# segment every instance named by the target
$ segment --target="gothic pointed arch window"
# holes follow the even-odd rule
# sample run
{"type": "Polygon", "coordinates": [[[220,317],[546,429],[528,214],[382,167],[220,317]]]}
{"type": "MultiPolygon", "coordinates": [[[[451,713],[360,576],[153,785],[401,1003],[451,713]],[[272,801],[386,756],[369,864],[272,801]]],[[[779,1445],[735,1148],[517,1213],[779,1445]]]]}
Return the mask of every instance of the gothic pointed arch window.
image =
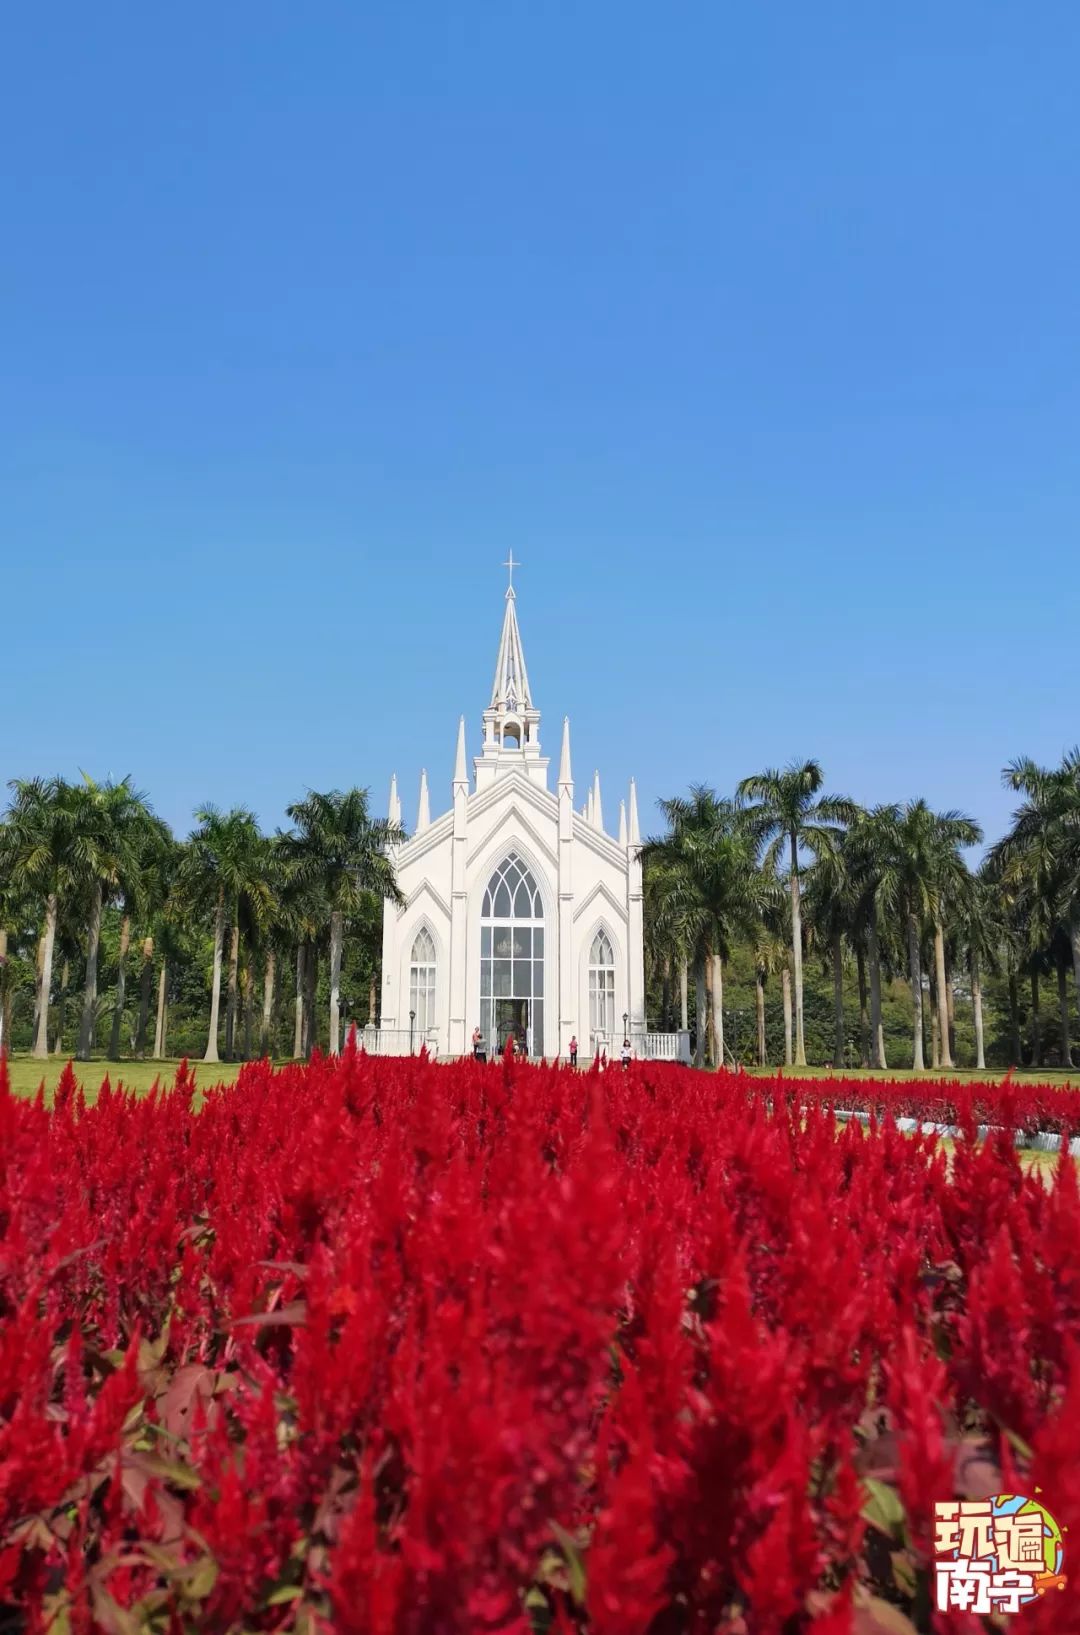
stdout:
{"type": "Polygon", "coordinates": [[[483,895],[481,913],[480,1029],[490,1049],[502,1049],[510,1036],[520,1040],[534,1055],[543,1053],[544,1027],[544,913],[542,895],[529,866],[513,851],[493,871],[483,895]]]}
{"type": "Polygon", "coordinates": [[[600,1037],[610,1041],[614,1034],[615,1012],[615,960],[613,947],[607,934],[602,928],[596,933],[591,946],[589,960],[589,999],[590,1031],[594,1042],[600,1037]]]}
{"type": "Polygon", "coordinates": [[[417,1035],[422,1036],[435,1026],[436,956],[434,941],[430,930],[424,925],[417,933],[414,939],[410,959],[410,1011],[415,1013],[414,1025],[417,1035]]]}

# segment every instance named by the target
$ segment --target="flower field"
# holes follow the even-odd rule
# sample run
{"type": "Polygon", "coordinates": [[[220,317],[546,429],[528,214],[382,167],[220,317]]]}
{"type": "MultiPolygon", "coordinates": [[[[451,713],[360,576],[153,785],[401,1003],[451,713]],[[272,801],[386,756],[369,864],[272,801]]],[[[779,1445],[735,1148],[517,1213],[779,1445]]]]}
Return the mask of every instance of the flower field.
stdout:
{"type": "MultiPolygon", "coordinates": [[[[1050,1182],[1023,1172],[1010,1134],[975,1141],[976,1122],[1080,1129],[1080,1097],[1016,1090],[931,1093],[965,1130],[947,1158],[933,1138],[899,1133],[892,1120],[837,1125],[826,1105],[864,1106],[868,1085],[754,1079],[647,1064],[578,1074],[554,1067],[372,1059],[354,1054],[277,1071],[255,1063],[196,1107],[192,1076],[142,1100],[105,1087],[90,1108],[67,1076],[51,1110],[0,1091],[0,1629],[37,1631],[345,1631],[349,1635],[645,1634],[883,1635],[991,1629],[971,1612],[933,1612],[929,1565],[935,1500],[1038,1489],[1080,1546],[1080,1205],[1074,1162],[1063,1157],[1050,1182]]],[[[1078,1558],[1067,1589],[1017,1613],[1018,1630],[1080,1631],[1078,1558]]],[[[872,1086],[874,1104],[904,1114],[918,1099],[911,1085],[872,1086]]]]}

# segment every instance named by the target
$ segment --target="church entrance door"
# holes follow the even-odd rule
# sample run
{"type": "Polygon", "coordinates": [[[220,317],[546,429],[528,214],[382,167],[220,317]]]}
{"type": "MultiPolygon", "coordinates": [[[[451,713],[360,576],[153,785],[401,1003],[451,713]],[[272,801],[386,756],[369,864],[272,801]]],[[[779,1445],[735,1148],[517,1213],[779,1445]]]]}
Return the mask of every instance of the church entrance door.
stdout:
{"type": "Polygon", "coordinates": [[[481,903],[480,954],[480,1028],[492,1051],[505,1049],[506,1039],[513,1034],[532,1055],[544,1054],[544,936],[543,903],[533,875],[519,856],[511,851],[491,877],[481,903]]]}
{"type": "Polygon", "coordinates": [[[512,1037],[520,1045],[528,1049],[530,1042],[529,1011],[530,1000],[514,998],[500,998],[495,1001],[496,1009],[496,1022],[498,1046],[500,1053],[504,1050],[508,1039],[512,1037]]]}

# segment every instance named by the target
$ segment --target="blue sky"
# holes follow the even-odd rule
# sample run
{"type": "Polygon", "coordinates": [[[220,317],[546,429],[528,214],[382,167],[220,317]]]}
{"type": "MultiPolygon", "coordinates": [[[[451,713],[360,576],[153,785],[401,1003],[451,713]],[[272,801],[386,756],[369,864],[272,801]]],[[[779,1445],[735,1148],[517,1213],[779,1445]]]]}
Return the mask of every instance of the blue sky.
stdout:
{"type": "Polygon", "coordinates": [[[518,612],[548,753],[569,711],[578,783],[600,768],[609,825],[627,775],[636,773],[647,827],[655,798],[702,779],[726,790],[750,770],[813,753],[833,788],[868,802],[916,795],[971,811],[995,834],[1011,810],[999,767],[1021,751],[1051,760],[1078,738],[1076,616],[1080,598],[1080,144],[1075,109],[1080,13],[1073,4],[721,5],[482,3],[130,6],[17,7],[7,18],[0,119],[5,187],[0,284],[0,560],[5,676],[0,773],[131,774],[182,833],[199,802],[248,802],[271,827],[306,786],[371,785],[381,812],[394,768],[411,821],[420,766],[427,765],[436,812],[448,802],[457,714],[465,712],[473,751],[495,659],[508,547],[521,559],[518,612]]]}

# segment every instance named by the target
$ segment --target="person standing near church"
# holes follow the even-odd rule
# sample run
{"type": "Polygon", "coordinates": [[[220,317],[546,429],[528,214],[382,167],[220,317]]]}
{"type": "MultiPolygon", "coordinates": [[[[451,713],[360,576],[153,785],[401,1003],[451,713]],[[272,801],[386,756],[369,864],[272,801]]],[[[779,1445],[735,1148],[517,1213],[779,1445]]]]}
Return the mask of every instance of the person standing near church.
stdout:
{"type": "Polygon", "coordinates": [[[569,1045],[569,1053],[570,1065],[575,1068],[577,1067],[578,1045],[576,1035],[572,1035],[569,1045]]]}
{"type": "Polygon", "coordinates": [[[621,1064],[624,1069],[628,1067],[630,1063],[632,1054],[631,1047],[629,1039],[624,1039],[621,1052],[621,1064]]]}
{"type": "Polygon", "coordinates": [[[482,1040],[481,1028],[477,1024],[474,1028],[471,1039],[473,1053],[474,1057],[478,1057],[480,1053],[480,1048],[482,1040]]]}

